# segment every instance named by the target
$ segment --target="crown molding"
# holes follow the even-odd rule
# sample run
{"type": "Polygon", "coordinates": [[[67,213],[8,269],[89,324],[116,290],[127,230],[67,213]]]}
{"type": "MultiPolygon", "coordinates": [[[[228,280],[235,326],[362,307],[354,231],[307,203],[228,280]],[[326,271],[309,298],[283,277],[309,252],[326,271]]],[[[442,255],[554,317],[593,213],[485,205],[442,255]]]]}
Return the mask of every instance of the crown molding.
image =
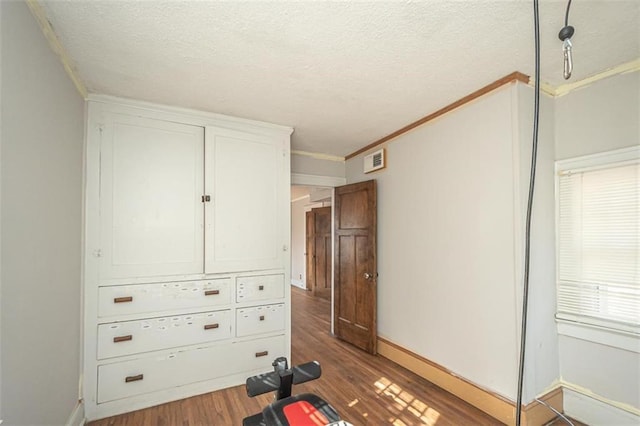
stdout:
{"type": "Polygon", "coordinates": [[[640,71],[640,59],[636,59],[636,60],[623,64],[579,81],[559,86],[555,89],[555,96],[558,97],[563,96],[575,90],[589,85],[612,76],[629,73],[629,72],[640,71]]]}
{"type": "Polygon", "coordinates": [[[342,177],[329,176],[319,175],[312,175],[296,173],[291,173],[291,184],[294,185],[315,186],[330,187],[335,187],[339,186],[346,185],[346,178],[342,177]]]}
{"type": "MultiPolygon", "coordinates": [[[[617,75],[625,74],[631,72],[640,71],[640,58],[635,60],[619,65],[581,80],[570,83],[554,86],[548,83],[541,82],[541,91],[553,97],[561,97],[573,91],[592,84],[598,81],[617,75]]],[[[534,82],[531,78],[527,84],[534,87],[534,82]]]]}
{"type": "Polygon", "coordinates": [[[52,50],[57,55],[70,79],[83,99],[87,99],[88,92],[86,87],[78,75],[76,70],[68,54],[60,42],[43,9],[38,0],[25,0],[28,7],[31,13],[35,18],[45,37],[49,43],[52,50]]]}
{"type": "Polygon", "coordinates": [[[336,156],[327,154],[311,152],[304,151],[298,150],[292,150],[291,153],[293,155],[297,155],[310,157],[315,159],[331,161],[340,162],[345,162],[345,157],[336,156]]]}
{"type": "Polygon", "coordinates": [[[487,85],[464,97],[412,123],[344,157],[348,160],[360,154],[370,150],[413,129],[433,120],[466,104],[505,85],[519,81],[526,84],[530,82],[530,77],[522,73],[516,71],[487,85]]]}
{"type": "MultiPolygon", "coordinates": [[[[414,122],[368,145],[346,156],[345,159],[348,160],[372,149],[430,121],[438,117],[454,110],[506,84],[519,81],[529,86],[534,87],[535,83],[533,78],[522,73],[516,71],[464,97],[441,109],[414,122]]],[[[556,87],[548,83],[544,82],[540,82],[540,91],[553,98],[561,97],[573,91],[589,85],[612,76],[640,71],[640,58],[612,68],[579,81],[562,85],[556,87]]]]}

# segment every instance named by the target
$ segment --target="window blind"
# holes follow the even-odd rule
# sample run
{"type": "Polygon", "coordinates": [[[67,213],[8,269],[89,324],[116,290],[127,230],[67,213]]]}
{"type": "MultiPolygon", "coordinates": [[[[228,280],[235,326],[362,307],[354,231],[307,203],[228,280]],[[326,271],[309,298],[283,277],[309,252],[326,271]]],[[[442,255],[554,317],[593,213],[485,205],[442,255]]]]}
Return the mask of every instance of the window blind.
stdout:
{"type": "Polygon", "coordinates": [[[640,164],[636,161],[602,166],[595,168],[561,172],[558,178],[558,235],[557,312],[558,318],[629,332],[638,333],[640,329],[640,195],[640,164]]]}

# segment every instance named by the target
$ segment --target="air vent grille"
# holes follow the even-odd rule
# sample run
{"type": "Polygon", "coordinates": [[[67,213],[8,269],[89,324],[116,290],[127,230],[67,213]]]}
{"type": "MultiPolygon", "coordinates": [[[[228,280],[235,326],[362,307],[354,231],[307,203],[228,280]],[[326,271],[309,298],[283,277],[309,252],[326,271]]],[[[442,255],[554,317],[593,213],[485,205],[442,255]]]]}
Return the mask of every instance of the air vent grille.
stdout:
{"type": "Polygon", "coordinates": [[[385,167],[385,153],[384,148],[375,152],[364,157],[364,173],[369,173],[381,169],[385,167]]]}

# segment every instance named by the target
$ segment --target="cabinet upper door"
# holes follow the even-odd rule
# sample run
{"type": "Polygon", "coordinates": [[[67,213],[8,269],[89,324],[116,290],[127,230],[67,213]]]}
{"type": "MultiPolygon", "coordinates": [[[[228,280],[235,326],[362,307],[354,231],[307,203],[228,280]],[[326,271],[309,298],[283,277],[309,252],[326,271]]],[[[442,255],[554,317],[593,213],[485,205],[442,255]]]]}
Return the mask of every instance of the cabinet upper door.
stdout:
{"type": "Polygon", "coordinates": [[[211,196],[211,202],[205,204],[205,273],[215,272],[283,268],[285,236],[284,228],[287,218],[288,170],[285,166],[286,153],[282,138],[213,127],[206,127],[205,142],[205,193],[211,196]]]}
{"type": "Polygon", "coordinates": [[[203,193],[204,128],[151,119],[114,114],[106,114],[101,138],[100,153],[100,235],[101,241],[100,280],[153,276],[203,273],[203,244],[204,210],[201,198],[203,193]]]}

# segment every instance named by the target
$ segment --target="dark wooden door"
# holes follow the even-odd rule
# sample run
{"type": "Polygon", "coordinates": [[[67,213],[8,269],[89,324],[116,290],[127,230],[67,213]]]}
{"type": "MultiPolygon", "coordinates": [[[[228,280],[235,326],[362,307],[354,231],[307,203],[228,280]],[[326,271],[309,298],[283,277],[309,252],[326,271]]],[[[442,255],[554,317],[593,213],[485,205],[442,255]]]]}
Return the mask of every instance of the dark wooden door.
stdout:
{"type": "Polygon", "coordinates": [[[315,229],[315,216],[313,211],[306,211],[305,233],[306,243],[305,261],[306,263],[306,289],[312,291],[315,285],[315,265],[314,261],[315,255],[315,238],[312,231],[315,229]]]}
{"type": "Polygon", "coordinates": [[[377,326],[376,320],[377,282],[376,241],[376,181],[363,182],[335,188],[335,228],[334,331],[336,336],[372,354],[376,354],[377,326]]]}
{"type": "Polygon", "coordinates": [[[331,300],[331,207],[313,208],[307,215],[306,227],[307,251],[307,288],[311,290],[313,295],[331,300]]]}

